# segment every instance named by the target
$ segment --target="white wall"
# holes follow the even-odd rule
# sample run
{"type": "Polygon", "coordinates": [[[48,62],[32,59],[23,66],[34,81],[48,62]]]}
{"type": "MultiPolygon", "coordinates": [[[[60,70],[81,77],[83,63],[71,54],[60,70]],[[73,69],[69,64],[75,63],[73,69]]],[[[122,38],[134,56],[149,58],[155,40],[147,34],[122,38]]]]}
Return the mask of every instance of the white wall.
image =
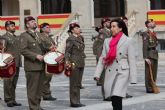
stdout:
{"type": "Polygon", "coordinates": [[[71,4],[72,10],[73,13],[77,13],[81,15],[79,19],[81,27],[84,28],[89,28],[93,26],[94,24],[94,13],[93,4],[93,0],[71,0],[71,4]]]}
{"type": "Polygon", "coordinates": [[[147,17],[147,11],[150,9],[149,0],[126,0],[127,2],[127,8],[128,12],[131,11],[135,10],[138,11],[137,18],[137,23],[139,26],[140,27],[144,27],[145,26],[144,23],[146,21],[147,17]]]}

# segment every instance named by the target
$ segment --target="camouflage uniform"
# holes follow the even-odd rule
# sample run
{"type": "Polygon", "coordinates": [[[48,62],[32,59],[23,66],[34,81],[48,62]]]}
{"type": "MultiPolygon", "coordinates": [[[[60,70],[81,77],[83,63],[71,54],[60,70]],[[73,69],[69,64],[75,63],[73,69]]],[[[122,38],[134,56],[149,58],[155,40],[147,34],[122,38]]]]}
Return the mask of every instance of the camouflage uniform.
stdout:
{"type": "MultiPolygon", "coordinates": [[[[158,52],[156,48],[158,43],[158,41],[155,33],[154,32],[150,32],[149,30],[147,31],[142,33],[143,39],[143,58],[145,59],[149,59],[151,62],[153,77],[153,78],[155,82],[157,78],[157,74],[158,60],[158,52]]],[[[145,80],[146,92],[152,92],[151,85],[151,81],[149,75],[149,66],[145,60],[145,80]]]]}

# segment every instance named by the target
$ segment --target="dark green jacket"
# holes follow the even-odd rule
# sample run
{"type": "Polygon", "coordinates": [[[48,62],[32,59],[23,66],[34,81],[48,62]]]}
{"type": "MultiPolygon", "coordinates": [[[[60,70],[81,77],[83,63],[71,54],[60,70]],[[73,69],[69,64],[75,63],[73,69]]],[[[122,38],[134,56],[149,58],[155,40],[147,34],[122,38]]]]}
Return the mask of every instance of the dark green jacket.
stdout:
{"type": "Polygon", "coordinates": [[[82,36],[78,37],[76,37],[72,35],[70,35],[70,37],[66,40],[66,44],[65,57],[66,62],[75,63],[75,66],[78,67],[84,67],[85,65],[85,58],[86,56],[84,52],[85,46],[84,42],[84,38],[82,36]]]}
{"type": "Polygon", "coordinates": [[[150,36],[149,31],[147,31],[142,33],[141,33],[143,41],[143,58],[145,59],[150,58],[154,59],[158,59],[158,52],[156,48],[158,43],[158,42],[157,38],[153,36],[154,37],[150,36]]]}
{"type": "Polygon", "coordinates": [[[3,38],[4,38],[6,42],[6,46],[5,44],[6,48],[6,51],[4,52],[10,53],[14,56],[16,64],[16,67],[20,67],[21,65],[21,60],[20,47],[20,43],[19,42],[20,36],[12,35],[12,33],[7,32],[2,36],[0,37],[3,38]]]}
{"type": "Polygon", "coordinates": [[[34,33],[30,31],[27,31],[25,32],[20,35],[20,37],[21,41],[20,39],[21,44],[20,42],[21,48],[21,53],[24,57],[24,67],[25,71],[37,71],[44,70],[44,63],[42,60],[42,62],[37,60],[36,57],[38,55],[44,55],[45,53],[45,52],[42,46],[42,42],[41,37],[42,37],[40,33],[37,33],[38,37],[34,33]]]}
{"type": "Polygon", "coordinates": [[[45,33],[41,33],[42,37],[42,42],[43,46],[46,50],[47,51],[51,51],[49,50],[53,43],[54,46],[55,44],[55,43],[53,39],[52,40],[51,36],[46,35],[45,33]]]}

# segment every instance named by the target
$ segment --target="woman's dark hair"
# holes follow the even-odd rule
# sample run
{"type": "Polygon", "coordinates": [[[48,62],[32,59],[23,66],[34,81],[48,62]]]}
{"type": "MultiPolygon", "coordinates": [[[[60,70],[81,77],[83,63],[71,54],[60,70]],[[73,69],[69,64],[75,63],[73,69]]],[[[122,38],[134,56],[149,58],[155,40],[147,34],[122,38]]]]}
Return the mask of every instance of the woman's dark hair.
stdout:
{"type": "Polygon", "coordinates": [[[124,21],[119,18],[115,19],[114,18],[111,22],[112,25],[112,22],[116,22],[118,27],[121,28],[122,28],[122,32],[127,36],[128,36],[128,29],[124,21]]]}
{"type": "Polygon", "coordinates": [[[40,33],[43,33],[43,28],[50,25],[48,24],[50,23],[42,23],[40,26],[40,33]]]}
{"type": "Polygon", "coordinates": [[[72,30],[76,27],[80,28],[80,25],[76,23],[71,23],[69,26],[68,34],[69,33],[73,34],[72,33],[72,30]]]}

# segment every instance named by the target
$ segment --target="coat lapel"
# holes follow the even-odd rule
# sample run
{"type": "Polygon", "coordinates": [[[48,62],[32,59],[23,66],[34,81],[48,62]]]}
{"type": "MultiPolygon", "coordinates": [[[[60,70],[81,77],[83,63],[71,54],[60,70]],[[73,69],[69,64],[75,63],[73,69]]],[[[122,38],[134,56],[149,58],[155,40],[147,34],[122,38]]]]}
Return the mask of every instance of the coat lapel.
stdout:
{"type": "Polygon", "coordinates": [[[121,38],[118,43],[117,48],[118,49],[122,46],[123,42],[124,44],[126,40],[127,39],[125,35],[123,34],[121,38]]]}

